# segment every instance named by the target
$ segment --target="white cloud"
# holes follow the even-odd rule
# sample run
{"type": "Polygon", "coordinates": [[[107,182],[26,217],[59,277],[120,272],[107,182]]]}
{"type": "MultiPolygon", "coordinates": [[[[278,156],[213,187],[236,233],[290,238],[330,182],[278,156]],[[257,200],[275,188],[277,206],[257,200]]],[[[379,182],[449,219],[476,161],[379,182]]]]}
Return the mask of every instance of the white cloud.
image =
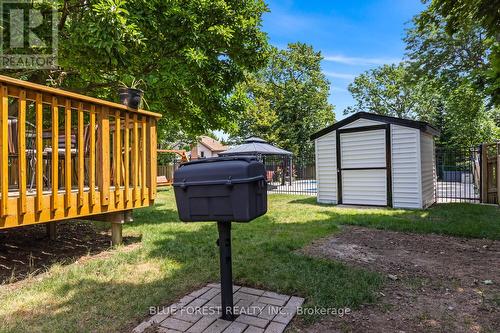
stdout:
{"type": "Polygon", "coordinates": [[[348,73],[343,73],[328,71],[324,71],[324,73],[326,76],[339,79],[352,80],[354,79],[356,75],[348,73]]]}
{"type": "Polygon", "coordinates": [[[389,58],[367,57],[352,57],[340,55],[328,55],[324,57],[325,62],[326,61],[344,64],[349,65],[379,65],[397,63],[402,60],[398,58],[389,58]]]}

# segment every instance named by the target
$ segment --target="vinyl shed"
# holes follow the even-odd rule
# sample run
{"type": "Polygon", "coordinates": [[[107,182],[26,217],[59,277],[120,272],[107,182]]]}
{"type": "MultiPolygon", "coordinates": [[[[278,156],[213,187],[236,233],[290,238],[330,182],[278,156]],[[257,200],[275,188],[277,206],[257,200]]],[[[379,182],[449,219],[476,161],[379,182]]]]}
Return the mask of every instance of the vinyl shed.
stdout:
{"type": "Polygon", "coordinates": [[[400,208],[425,208],[435,203],[435,190],[436,182],[434,137],[439,135],[439,131],[427,123],[363,112],[359,112],[318,132],[311,137],[315,142],[316,166],[316,174],[318,185],[317,201],[321,203],[385,206],[400,208]]]}

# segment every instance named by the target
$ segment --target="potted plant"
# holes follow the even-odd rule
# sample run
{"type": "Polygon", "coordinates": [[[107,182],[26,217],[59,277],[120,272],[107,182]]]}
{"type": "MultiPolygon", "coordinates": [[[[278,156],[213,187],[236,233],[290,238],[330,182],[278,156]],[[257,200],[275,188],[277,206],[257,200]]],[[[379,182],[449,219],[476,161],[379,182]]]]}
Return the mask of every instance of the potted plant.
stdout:
{"type": "Polygon", "coordinates": [[[144,95],[144,91],[139,88],[145,86],[145,82],[141,79],[138,80],[132,77],[129,84],[120,81],[119,96],[121,103],[131,108],[136,109],[142,106],[143,101],[145,104],[144,95]]]}

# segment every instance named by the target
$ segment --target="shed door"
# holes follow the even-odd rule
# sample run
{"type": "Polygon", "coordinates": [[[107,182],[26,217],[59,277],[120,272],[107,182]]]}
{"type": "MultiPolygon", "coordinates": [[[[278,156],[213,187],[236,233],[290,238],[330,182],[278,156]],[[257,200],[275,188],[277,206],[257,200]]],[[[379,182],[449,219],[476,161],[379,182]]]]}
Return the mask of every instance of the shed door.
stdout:
{"type": "Polygon", "coordinates": [[[390,143],[388,142],[390,137],[390,129],[389,125],[378,125],[376,126],[371,126],[347,129],[338,131],[339,153],[337,159],[337,163],[340,167],[338,171],[339,197],[339,203],[350,204],[365,205],[388,206],[392,201],[390,191],[390,143]]]}

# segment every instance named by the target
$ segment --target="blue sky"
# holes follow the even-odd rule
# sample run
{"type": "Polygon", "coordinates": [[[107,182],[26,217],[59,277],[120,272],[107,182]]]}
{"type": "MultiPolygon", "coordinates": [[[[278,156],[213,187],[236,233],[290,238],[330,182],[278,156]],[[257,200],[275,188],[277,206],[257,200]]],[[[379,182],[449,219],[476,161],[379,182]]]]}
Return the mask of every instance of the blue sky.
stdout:
{"type": "Polygon", "coordinates": [[[329,100],[334,105],[337,120],[342,119],[344,108],[354,104],[347,87],[356,75],[385,63],[399,62],[404,56],[404,31],[412,17],[423,9],[424,5],[418,0],[333,0],[329,1],[311,0],[266,0],[271,13],[264,14],[263,30],[269,35],[270,43],[280,48],[285,48],[288,43],[299,41],[310,44],[317,50],[321,51],[325,59],[322,64],[323,70],[331,84],[331,94],[329,100]]]}

